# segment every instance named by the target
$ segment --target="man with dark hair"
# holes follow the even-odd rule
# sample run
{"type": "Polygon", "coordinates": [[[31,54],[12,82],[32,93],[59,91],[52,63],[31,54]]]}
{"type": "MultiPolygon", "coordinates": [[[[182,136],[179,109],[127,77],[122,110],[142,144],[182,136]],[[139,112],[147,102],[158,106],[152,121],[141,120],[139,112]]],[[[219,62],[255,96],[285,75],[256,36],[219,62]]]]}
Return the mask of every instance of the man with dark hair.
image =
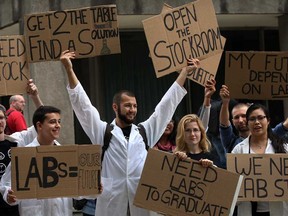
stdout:
{"type": "MultiPolygon", "coordinates": [[[[36,132],[33,127],[28,128],[28,129],[21,132],[16,132],[9,136],[5,135],[6,129],[6,110],[4,106],[0,104],[0,162],[0,179],[1,179],[6,170],[11,159],[11,147],[15,147],[19,146],[22,147],[30,143],[36,136],[36,132]]],[[[11,206],[6,203],[1,196],[0,199],[0,211],[1,216],[18,216],[19,214],[18,210],[18,206],[11,206]]],[[[38,92],[36,85],[34,84],[32,80],[29,80],[27,84],[27,93],[31,95],[36,106],[42,105],[38,92]]]]}
{"type": "MultiPolygon", "coordinates": [[[[43,123],[48,116],[48,114],[53,113],[59,114],[59,117],[61,113],[60,109],[57,108],[52,106],[41,106],[36,110],[35,111],[33,115],[32,121],[35,128],[38,133],[38,129],[37,124],[43,124],[43,123]]],[[[60,123],[60,118],[59,120],[59,125],[60,123]]]]}
{"type": "MultiPolygon", "coordinates": [[[[14,205],[19,204],[19,211],[21,216],[52,215],[57,215],[61,216],[72,215],[72,198],[54,198],[38,200],[36,199],[26,199],[18,200],[11,188],[11,164],[7,167],[6,171],[1,180],[1,192],[5,201],[10,205],[14,205]]],[[[33,124],[37,132],[37,137],[29,144],[25,147],[48,146],[61,145],[55,140],[59,138],[61,126],[60,109],[50,106],[40,106],[35,112],[33,116],[33,124]]]]}
{"type": "MultiPolygon", "coordinates": [[[[133,205],[134,198],[147,154],[143,138],[140,134],[139,128],[133,123],[137,113],[137,104],[135,96],[126,91],[121,91],[114,96],[112,107],[116,117],[112,123],[113,127],[112,134],[108,149],[106,150],[102,164],[101,177],[104,190],[102,195],[97,199],[96,210],[96,216],[124,216],[128,214],[132,216],[144,216],[149,215],[149,211],[137,207],[133,205]]],[[[79,121],[92,143],[96,143],[103,146],[104,142],[104,138],[107,122],[101,120],[98,112],[91,102],[76,76],[73,70],[71,59],[75,59],[75,53],[67,51],[63,52],[60,58],[67,72],[69,84],[68,91],[71,103],[74,111],[79,121]]],[[[183,87],[184,83],[189,72],[196,69],[199,61],[195,59],[188,60],[188,66],[184,67],[180,73],[177,79],[163,97],[159,104],[157,105],[153,114],[145,121],[141,123],[142,128],[146,131],[148,146],[151,147],[158,141],[172,117],[176,108],[186,93],[186,91],[183,87]]]]}

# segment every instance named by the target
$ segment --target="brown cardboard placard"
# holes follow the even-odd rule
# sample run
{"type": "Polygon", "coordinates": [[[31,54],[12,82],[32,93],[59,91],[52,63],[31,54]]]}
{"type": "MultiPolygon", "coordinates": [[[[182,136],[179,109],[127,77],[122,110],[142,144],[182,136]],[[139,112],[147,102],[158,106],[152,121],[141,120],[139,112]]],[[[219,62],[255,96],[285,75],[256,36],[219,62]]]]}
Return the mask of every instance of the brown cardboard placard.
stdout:
{"type": "Polygon", "coordinates": [[[160,15],[154,16],[143,21],[143,25],[155,71],[158,78],[183,68],[187,63],[187,59],[192,58],[197,58],[201,60],[213,56],[222,52],[224,47],[223,38],[220,33],[212,0],[199,0],[170,10],[165,4],[160,15]]]}
{"type": "Polygon", "coordinates": [[[238,51],[226,51],[225,60],[225,83],[228,85],[231,97],[238,99],[272,100],[279,100],[288,98],[288,52],[266,52],[252,51],[248,52],[238,51]]]}
{"type": "MultiPolygon", "coordinates": [[[[209,57],[202,60],[201,59],[200,67],[198,68],[194,71],[190,73],[187,77],[188,78],[197,83],[203,86],[205,86],[206,82],[211,79],[215,79],[217,71],[220,61],[221,57],[223,52],[221,52],[209,57]]],[[[226,40],[223,36],[223,43],[224,45],[226,40]]]]}
{"type": "Polygon", "coordinates": [[[101,145],[66,145],[64,146],[50,146],[28,147],[18,147],[12,148],[11,167],[11,175],[12,187],[18,199],[26,199],[35,198],[39,199],[43,198],[64,197],[75,197],[89,195],[95,195],[100,193],[101,163],[101,145]]]}
{"type": "Polygon", "coordinates": [[[244,177],[238,199],[238,201],[288,201],[288,189],[287,185],[288,179],[288,154],[227,154],[227,170],[243,175],[244,177]]]}
{"type": "Polygon", "coordinates": [[[23,35],[13,35],[9,36],[0,36],[0,72],[1,70],[0,79],[0,96],[7,95],[12,95],[26,93],[27,80],[30,79],[30,73],[28,63],[26,57],[25,39],[23,35]]]}
{"type": "Polygon", "coordinates": [[[116,5],[103,5],[99,6],[89,7],[70,10],[56,11],[51,11],[43,13],[24,15],[24,27],[26,38],[26,44],[29,62],[33,62],[54,60],[58,60],[62,51],[66,50],[75,51],[77,58],[82,58],[113,54],[121,52],[120,46],[119,31],[117,17],[117,10],[116,5]]]}
{"type": "MultiPolygon", "coordinates": [[[[200,67],[198,68],[187,76],[187,78],[203,86],[205,86],[206,82],[211,79],[215,79],[217,71],[220,61],[223,51],[222,52],[215,54],[207,58],[201,60],[200,67]]],[[[173,9],[170,5],[164,3],[164,4],[162,8],[162,12],[160,13],[166,12],[173,9]]],[[[221,35],[221,40],[224,48],[226,42],[226,38],[225,38],[222,36],[221,35]]],[[[151,58],[150,54],[149,55],[151,58]]]]}
{"type": "Polygon", "coordinates": [[[242,176],[213,166],[205,168],[197,161],[189,159],[182,161],[178,159],[175,155],[161,151],[150,149],[149,150],[139,184],[135,195],[134,204],[139,207],[148,209],[153,211],[170,215],[232,215],[236,203],[242,180],[242,176]],[[221,199],[218,198],[221,193],[221,199]]]}

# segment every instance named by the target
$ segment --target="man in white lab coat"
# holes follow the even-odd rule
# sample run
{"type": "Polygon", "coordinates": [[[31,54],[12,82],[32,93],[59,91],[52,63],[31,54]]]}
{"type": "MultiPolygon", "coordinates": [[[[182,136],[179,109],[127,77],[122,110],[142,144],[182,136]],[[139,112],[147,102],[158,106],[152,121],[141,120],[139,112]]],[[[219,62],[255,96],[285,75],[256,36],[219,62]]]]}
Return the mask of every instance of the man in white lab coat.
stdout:
{"type": "MultiPolygon", "coordinates": [[[[19,206],[19,212],[21,216],[60,216],[72,216],[72,198],[61,198],[39,199],[17,199],[11,186],[11,162],[6,170],[6,171],[1,180],[1,192],[5,201],[12,206],[18,204],[19,206]]],[[[56,140],[59,136],[61,127],[60,110],[54,107],[48,106],[40,106],[35,112],[33,116],[33,122],[34,128],[32,126],[31,130],[33,131],[35,128],[37,132],[36,138],[29,144],[25,147],[47,146],[60,145],[56,140]]],[[[31,128],[26,132],[28,133],[31,128]]],[[[24,132],[18,132],[19,134],[24,132]]]]}
{"type": "MultiPolygon", "coordinates": [[[[133,216],[144,216],[149,215],[149,211],[133,205],[134,198],[147,154],[143,138],[140,134],[137,125],[133,124],[135,118],[137,113],[137,104],[135,96],[131,92],[123,91],[116,94],[113,99],[112,107],[116,116],[111,125],[113,126],[112,135],[109,146],[105,153],[102,163],[101,180],[103,184],[103,194],[97,198],[96,216],[126,216],[128,212],[133,216]]],[[[106,126],[107,122],[101,120],[98,110],[92,105],[87,95],[76,76],[73,70],[71,59],[75,59],[75,53],[67,50],[62,53],[60,59],[67,72],[69,84],[67,88],[73,109],[82,127],[90,139],[92,143],[103,145],[106,126]]],[[[147,143],[151,148],[158,141],[172,117],[178,105],[186,94],[186,90],[183,87],[188,73],[197,68],[200,62],[196,59],[192,59],[188,61],[188,66],[183,68],[178,77],[163,97],[155,109],[154,113],[145,121],[140,123],[144,127],[147,138],[147,143]]]]}

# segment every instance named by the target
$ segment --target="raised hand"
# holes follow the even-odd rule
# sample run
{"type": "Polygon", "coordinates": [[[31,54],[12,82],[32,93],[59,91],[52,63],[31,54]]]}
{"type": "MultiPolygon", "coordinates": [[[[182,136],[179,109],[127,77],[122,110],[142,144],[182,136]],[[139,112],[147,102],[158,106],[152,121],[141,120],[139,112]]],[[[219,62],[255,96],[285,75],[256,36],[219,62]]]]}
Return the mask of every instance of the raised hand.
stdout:
{"type": "Polygon", "coordinates": [[[34,84],[33,79],[29,79],[27,83],[26,91],[27,93],[28,94],[32,96],[34,96],[38,95],[39,91],[38,93],[38,89],[36,85],[34,84]]]}
{"type": "Polygon", "coordinates": [[[230,93],[228,87],[229,86],[223,85],[222,86],[220,90],[220,93],[219,94],[223,102],[229,102],[230,100],[230,93]]]}
{"type": "Polygon", "coordinates": [[[61,61],[64,66],[65,66],[66,70],[69,70],[73,68],[73,66],[71,60],[71,59],[75,59],[76,55],[75,52],[71,52],[68,50],[66,50],[62,52],[60,58],[61,61]]]}
{"type": "Polygon", "coordinates": [[[205,97],[210,98],[211,98],[211,97],[214,93],[216,90],[216,86],[215,88],[216,83],[215,79],[210,79],[212,80],[207,80],[206,84],[205,85],[205,97]]]}

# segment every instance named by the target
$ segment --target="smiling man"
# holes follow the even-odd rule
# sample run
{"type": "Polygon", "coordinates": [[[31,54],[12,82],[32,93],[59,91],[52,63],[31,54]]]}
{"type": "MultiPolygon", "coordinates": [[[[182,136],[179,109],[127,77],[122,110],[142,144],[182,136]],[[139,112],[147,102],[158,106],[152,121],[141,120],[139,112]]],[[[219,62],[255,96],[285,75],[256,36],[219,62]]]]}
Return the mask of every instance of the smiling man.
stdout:
{"type": "MultiPolygon", "coordinates": [[[[13,188],[11,188],[11,164],[7,167],[6,171],[1,180],[1,192],[3,195],[3,199],[10,205],[14,205],[19,204],[19,212],[21,216],[29,216],[33,215],[42,216],[52,215],[63,216],[67,216],[72,215],[72,198],[61,198],[39,199],[24,199],[20,200],[14,195],[13,188]]],[[[33,119],[33,125],[37,132],[37,137],[29,144],[26,146],[29,147],[61,145],[55,140],[59,138],[61,126],[61,118],[59,109],[51,106],[41,106],[34,112],[33,119]]]]}
{"type": "MultiPolygon", "coordinates": [[[[186,93],[186,91],[183,87],[187,76],[190,72],[196,69],[200,62],[196,59],[190,59],[180,73],[177,79],[163,97],[155,109],[154,113],[145,121],[140,123],[141,129],[133,123],[137,114],[137,102],[134,94],[126,90],[116,93],[113,99],[112,107],[116,117],[111,124],[113,128],[111,132],[112,136],[107,149],[103,158],[101,174],[101,179],[104,190],[102,195],[97,199],[96,210],[96,215],[107,216],[124,216],[128,215],[135,216],[149,216],[149,211],[133,205],[134,198],[147,154],[145,143],[140,130],[145,130],[147,141],[147,146],[152,147],[158,141],[172,117],[178,105],[186,93]]],[[[104,139],[107,122],[101,120],[98,110],[91,104],[91,102],[76,76],[74,72],[71,60],[75,58],[75,53],[67,51],[63,52],[60,58],[66,70],[68,76],[69,86],[67,87],[71,103],[74,111],[81,125],[86,133],[89,137],[92,143],[104,145],[104,139]]]]}

